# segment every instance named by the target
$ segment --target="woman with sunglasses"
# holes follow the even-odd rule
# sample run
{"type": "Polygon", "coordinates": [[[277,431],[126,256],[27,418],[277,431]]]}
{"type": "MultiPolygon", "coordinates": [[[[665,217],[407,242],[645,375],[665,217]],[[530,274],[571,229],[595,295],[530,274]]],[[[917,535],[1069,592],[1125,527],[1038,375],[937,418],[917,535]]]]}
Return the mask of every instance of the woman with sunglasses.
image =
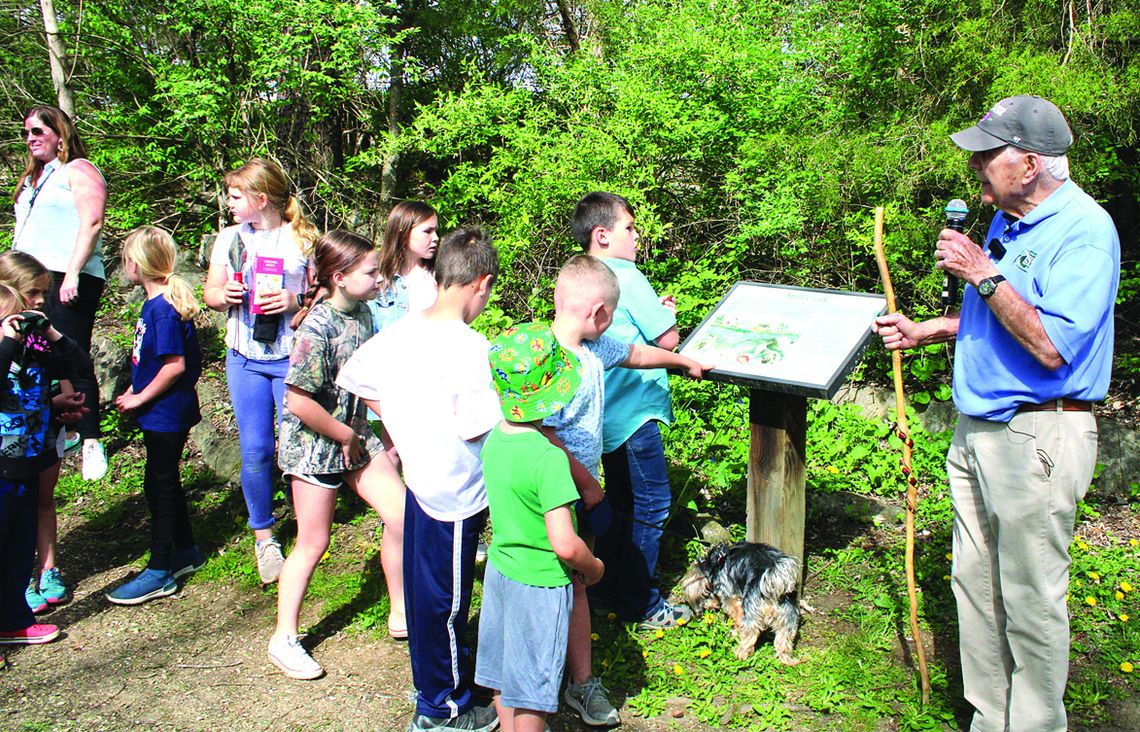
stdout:
{"type": "MultiPolygon", "coordinates": [[[[29,111],[24,120],[24,135],[28,150],[27,164],[14,193],[15,217],[14,248],[33,256],[51,273],[51,285],[41,309],[54,326],[90,354],[92,331],[105,281],[101,237],[107,194],[106,182],[98,169],[86,158],[84,147],[70,116],[54,106],[38,106],[29,111]]],[[[107,471],[106,455],[99,439],[98,388],[93,370],[75,374],[72,381],[76,390],[83,393],[87,412],[76,426],[83,450],[82,476],[88,480],[100,480],[107,471]]],[[[44,570],[39,583],[39,594],[50,603],[63,601],[65,592],[55,566],[55,516],[52,490],[58,475],[58,463],[51,474],[41,475],[39,535],[40,562],[44,570]]]]}

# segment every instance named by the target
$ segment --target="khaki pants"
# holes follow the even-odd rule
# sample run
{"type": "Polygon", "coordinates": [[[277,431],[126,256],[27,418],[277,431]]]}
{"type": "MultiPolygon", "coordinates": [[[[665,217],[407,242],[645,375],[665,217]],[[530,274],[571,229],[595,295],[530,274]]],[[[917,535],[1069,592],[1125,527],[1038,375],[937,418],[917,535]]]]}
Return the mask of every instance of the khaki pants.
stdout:
{"type": "Polygon", "coordinates": [[[1091,412],[1049,412],[1019,412],[1009,423],[991,422],[960,415],[947,460],[954,514],[952,586],[957,602],[964,695],[975,709],[971,731],[1066,730],[1066,715],[1062,700],[1067,679],[1070,641],[1066,596],[1076,503],[1085,496],[1096,463],[1097,429],[1091,412]]]}

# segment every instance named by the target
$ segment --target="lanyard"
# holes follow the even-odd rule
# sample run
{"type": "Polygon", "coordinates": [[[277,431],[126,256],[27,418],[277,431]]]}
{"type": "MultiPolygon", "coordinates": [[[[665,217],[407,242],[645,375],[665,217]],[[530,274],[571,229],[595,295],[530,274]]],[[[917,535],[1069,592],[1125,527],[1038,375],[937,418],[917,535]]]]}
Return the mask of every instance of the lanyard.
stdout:
{"type": "Polygon", "coordinates": [[[54,166],[47,170],[46,174],[41,176],[36,185],[32,188],[32,192],[28,206],[28,212],[19,230],[14,237],[14,241],[18,242],[21,234],[29,222],[34,205],[40,193],[53,173],[57,170],[59,166],[54,166]]]}

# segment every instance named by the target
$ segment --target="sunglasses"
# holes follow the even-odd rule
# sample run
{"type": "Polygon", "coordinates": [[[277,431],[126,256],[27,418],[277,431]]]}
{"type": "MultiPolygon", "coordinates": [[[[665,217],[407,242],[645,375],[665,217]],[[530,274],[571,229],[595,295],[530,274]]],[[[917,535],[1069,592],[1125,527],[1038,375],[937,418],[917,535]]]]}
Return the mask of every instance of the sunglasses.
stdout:
{"type": "Polygon", "coordinates": [[[25,136],[40,137],[48,133],[51,129],[46,129],[43,127],[36,126],[25,130],[25,136]]]}

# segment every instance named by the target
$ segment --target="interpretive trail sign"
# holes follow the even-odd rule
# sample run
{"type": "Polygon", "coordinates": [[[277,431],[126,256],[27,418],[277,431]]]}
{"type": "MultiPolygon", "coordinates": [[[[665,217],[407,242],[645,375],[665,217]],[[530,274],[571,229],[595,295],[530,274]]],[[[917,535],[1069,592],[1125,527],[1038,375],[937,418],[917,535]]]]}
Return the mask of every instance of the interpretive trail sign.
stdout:
{"type": "Polygon", "coordinates": [[[871,339],[871,321],[886,311],[885,296],[738,281],[680,346],[680,352],[698,361],[717,365],[706,378],[747,386],[750,390],[750,443],[748,473],[747,539],[771,544],[802,561],[805,511],[806,398],[831,398],[857,364],[871,339]]]}

